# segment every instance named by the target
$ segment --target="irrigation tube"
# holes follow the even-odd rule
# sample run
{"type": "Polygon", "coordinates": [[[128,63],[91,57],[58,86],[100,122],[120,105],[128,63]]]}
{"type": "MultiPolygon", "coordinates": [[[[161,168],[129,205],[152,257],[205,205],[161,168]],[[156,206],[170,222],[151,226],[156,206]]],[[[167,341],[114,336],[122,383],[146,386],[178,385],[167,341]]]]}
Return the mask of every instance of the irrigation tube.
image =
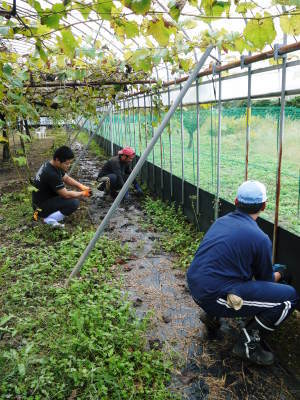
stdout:
{"type": "Polygon", "coordinates": [[[284,133],[285,111],[285,100],[286,78],[286,57],[283,57],[282,74],[281,100],[280,120],[279,133],[279,141],[277,169],[276,194],[275,212],[274,221],[273,237],[272,258],[272,262],[275,263],[276,258],[277,244],[278,222],[279,211],[280,193],[281,173],[282,151],[283,137],[284,133]]]}
{"type": "Polygon", "coordinates": [[[70,170],[68,175],[71,175],[77,165],[78,165],[79,161],[88,148],[91,142],[95,135],[101,128],[108,114],[109,114],[112,107],[112,105],[110,105],[108,109],[104,114],[99,124],[99,125],[95,131],[90,137],[87,144],[86,145],[82,151],[81,151],[76,160],[73,164],[70,170]]]}
{"type": "Polygon", "coordinates": [[[140,171],[143,165],[162,133],[164,129],[168,124],[171,117],[180,103],[193,82],[196,78],[199,72],[213,48],[211,44],[206,50],[182,89],[164,118],[161,124],[155,133],[149,144],[120,191],[110,208],[108,212],[102,221],[95,234],[78,261],[76,265],[73,269],[65,284],[66,288],[68,286],[72,278],[76,276],[80,271],[87,257],[94,247],[98,239],[102,234],[111,217],[119,205],[130,186],[140,171]]]}

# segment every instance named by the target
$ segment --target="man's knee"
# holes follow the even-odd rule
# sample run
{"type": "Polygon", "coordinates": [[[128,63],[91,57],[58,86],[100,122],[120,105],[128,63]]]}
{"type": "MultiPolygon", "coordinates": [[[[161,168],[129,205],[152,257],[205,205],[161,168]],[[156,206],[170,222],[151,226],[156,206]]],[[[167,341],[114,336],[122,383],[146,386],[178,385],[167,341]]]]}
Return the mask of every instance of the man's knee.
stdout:
{"type": "Polygon", "coordinates": [[[69,215],[76,211],[78,208],[80,203],[78,199],[68,199],[67,202],[64,207],[62,211],[63,214],[65,215],[69,215]]]}
{"type": "Polygon", "coordinates": [[[290,301],[293,308],[294,307],[297,305],[297,304],[299,300],[299,296],[296,290],[293,286],[287,285],[285,285],[285,292],[286,300],[284,301],[290,301]]]}

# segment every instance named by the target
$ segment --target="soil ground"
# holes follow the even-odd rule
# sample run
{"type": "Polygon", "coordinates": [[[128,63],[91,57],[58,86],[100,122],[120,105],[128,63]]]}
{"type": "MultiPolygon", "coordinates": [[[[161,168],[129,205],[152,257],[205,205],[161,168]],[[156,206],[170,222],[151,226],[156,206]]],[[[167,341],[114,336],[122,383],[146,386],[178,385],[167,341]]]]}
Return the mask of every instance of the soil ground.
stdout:
{"type": "MultiPolygon", "coordinates": [[[[213,337],[207,337],[205,327],[200,320],[201,310],[191,299],[185,284],[185,273],[174,268],[175,255],[164,252],[159,243],[164,234],[153,229],[145,228],[146,215],[139,200],[132,196],[132,203],[119,206],[106,230],[107,234],[119,239],[128,245],[131,255],[124,265],[120,278],[123,282],[124,296],[130,297],[139,317],[143,318],[147,313],[151,313],[151,329],[147,332],[148,346],[162,348],[167,357],[173,357],[174,369],[170,389],[182,399],[196,400],[213,399],[217,400],[227,399],[256,400],[270,399],[287,400],[299,398],[299,392],[295,386],[295,381],[286,371],[278,361],[272,368],[259,367],[232,357],[231,350],[238,333],[237,326],[226,325],[226,330],[213,337]]],[[[69,222],[71,225],[80,223],[99,225],[112,203],[113,199],[94,189],[94,195],[69,222]]],[[[96,187],[95,179],[103,161],[89,153],[80,162],[76,177],[82,182],[96,187]]],[[[49,138],[34,142],[30,151],[30,171],[36,172],[54,142],[49,138]]],[[[21,178],[15,170],[7,169],[0,176],[0,192],[14,190],[25,182],[27,178],[21,178]]],[[[294,356],[295,351],[299,351],[294,333],[288,351],[294,356]]],[[[78,152],[82,146],[77,142],[74,150],[78,152]]],[[[116,274],[120,274],[118,266],[116,264],[116,274]]],[[[288,366],[293,368],[293,362],[288,366]]]]}

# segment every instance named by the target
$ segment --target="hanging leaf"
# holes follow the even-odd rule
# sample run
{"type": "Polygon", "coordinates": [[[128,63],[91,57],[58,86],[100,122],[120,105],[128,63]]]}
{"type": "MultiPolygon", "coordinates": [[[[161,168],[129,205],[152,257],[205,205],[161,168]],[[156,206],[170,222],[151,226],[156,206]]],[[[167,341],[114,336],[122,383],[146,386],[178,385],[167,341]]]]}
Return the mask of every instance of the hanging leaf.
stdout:
{"type": "Polygon", "coordinates": [[[46,25],[51,28],[58,28],[59,26],[60,16],[59,14],[56,14],[47,16],[41,18],[41,23],[42,25],[46,25]]]}
{"type": "Polygon", "coordinates": [[[6,75],[11,76],[13,70],[11,66],[8,64],[4,64],[2,70],[6,75]]]}
{"type": "Polygon", "coordinates": [[[148,26],[147,33],[148,35],[152,35],[161,46],[164,46],[168,45],[170,36],[171,34],[176,32],[176,28],[173,27],[167,28],[163,19],[161,18],[158,19],[154,21],[150,21],[148,26]]]}
{"type": "Polygon", "coordinates": [[[193,64],[193,60],[191,59],[180,59],[179,62],[179,68],[185,70],[183,71],[188,72],[191,68],[193,64]]]}
{"type": "Polygon", "coordinates": [[[38,40],[36,43],[36,50],[41,58],[44,62],[47,62],[48,58],[46,53],[43,48],[40,41],[38,40]]]}
{"type": "MultiPolygon", "coordinates": [[[[263,19],[259,19],[261,16],[258,12],[255,17],[259,18],[256,20],[250,20],[247,24],[244,30],[244,36],[246,41],[256,49],[262,50],[266,45],[272,43],[276,37],[276,33],[273,22],[272,18],[263,19]]],[[[269,13],[265,12],[263,17],[272,17],[269,13]]]]}
{"type": "Polygon", "coordinates": [[[8,139],[1,135],[0,136],[0,143],[8,143],[9,142],[8,139]]]}
{"type": "Polygon", "coordinates": [[[130,39],[134,37],[139,35],[139,28],[138,24],[134,21],[126,21],[124,24],[124,30],[127,38],[130,39]]]}
{"type": "Polygon", "coordinates": [[[96,2],[94,5],[94,8],[96,12],[100,15],[102,19],[107,20],[111,20],[111,13],[113,4],[111,0],[104,1],[102,0],[97,0],[100,2],[96,2]]]}
{"type": "Polygon", "coordinates": [[[191,19],[188,19],[184,20],[184,21],[180,23],[180,27],[181,26],[187,29],[193,29],[197,27],[197,25],[198,25],[196,20],[191,19]]]}
{"type": "Polygon", "coordinates": [[[123,4],[128,8],[135,12],[136,14],[141,15],[145,15],[149,11],[151,4],[151,0],[124,0],[124,2],[123,4]]]}
{"type": "Polygon", "coordinates": [[[66,55],[67,55],[71,58],[73,58],[75,53],[75,50],[78,45],[70,29],[68,31],[67,29],[61,31],[62,39],[58,38],[58,41],[61,47],[64,51],[66,55]]]}
{"type": "Polygon", "coordinates": [[[285,15],[280,17],[280,26],[283,32],[289,35],[293,35],[295,36],[300,35],[300,15],[295,15],[287,16],[289,15],[285,15]]]}
{"type": "Polygon", "coordinates": [[[243,3],[239,3],[237,6],[235,11],[244,15],[246,14],[248,10],[254,9],[257,6],[253,3],[249,2],[245,2],[243,3]]]}
{"type": "Polygon", "coordinates": [[[87,6],[85,7],[81,6],[78,11],[81,13],[85,21],[86,20],[87,20],[91,11],[91,8],[87,6]]]}

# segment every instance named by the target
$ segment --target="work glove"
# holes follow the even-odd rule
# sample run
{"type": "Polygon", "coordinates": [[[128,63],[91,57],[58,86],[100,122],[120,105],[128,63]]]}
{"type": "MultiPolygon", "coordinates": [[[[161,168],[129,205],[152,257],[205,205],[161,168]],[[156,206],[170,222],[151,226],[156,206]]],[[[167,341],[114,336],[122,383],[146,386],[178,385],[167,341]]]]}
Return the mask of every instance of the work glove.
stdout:
{"type": "Polygon", "coordinates": [[[279,272],[281,276],[281,278],[279,282],[288,284],[289,283],[291,282],[291,278],[290,274],[289,274],[287,269],[287,265],[281,264],[274,264],[272,268],[273,268],[273,272],[279,272]]]}
{"type": "Polygon", "coordinates": [[[79,188],[81,191],[90,190],[92,190],[90,188],[82,184],[79,184],[79,188]]]}
{"type": "Polygon", "coordinates": [[[83,197],[91,197],[92,193],[91,189],[89,188],[87,189],[82,191],[81,193],[83,197]]]}
{"type": "Polygon", "coordinates": [[[136,184],[135,182],[134,188],[135,186],[136,193],[138,196],[142,196],[143,195],[143,191],[137,182],[136,184]]]}

